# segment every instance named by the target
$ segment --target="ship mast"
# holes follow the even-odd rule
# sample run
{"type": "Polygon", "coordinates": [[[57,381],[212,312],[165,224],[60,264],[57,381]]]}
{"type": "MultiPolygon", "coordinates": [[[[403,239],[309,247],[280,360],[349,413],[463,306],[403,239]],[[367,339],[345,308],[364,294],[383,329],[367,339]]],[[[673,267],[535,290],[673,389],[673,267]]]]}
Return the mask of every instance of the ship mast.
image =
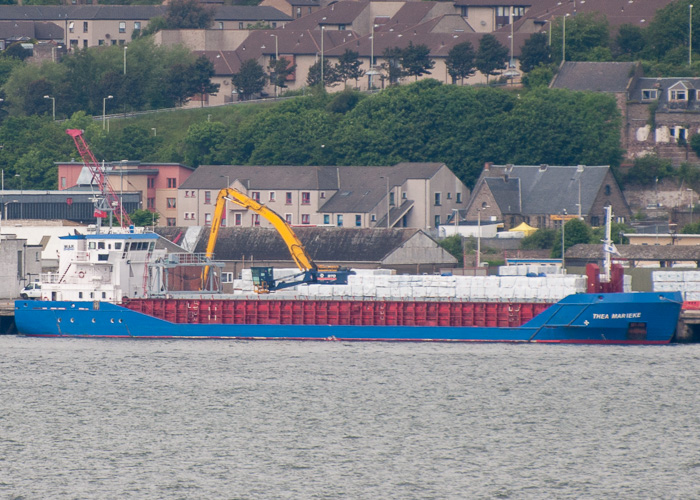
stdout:
{"type": "Polygon", "coordinates": [[[605,207],[605,229],[604,252],[604,281],[609,283],[611,278],[611,251],[608,251],[612,248],[611,231],[611,224],[612,210],[610,205],[605,207]]]}

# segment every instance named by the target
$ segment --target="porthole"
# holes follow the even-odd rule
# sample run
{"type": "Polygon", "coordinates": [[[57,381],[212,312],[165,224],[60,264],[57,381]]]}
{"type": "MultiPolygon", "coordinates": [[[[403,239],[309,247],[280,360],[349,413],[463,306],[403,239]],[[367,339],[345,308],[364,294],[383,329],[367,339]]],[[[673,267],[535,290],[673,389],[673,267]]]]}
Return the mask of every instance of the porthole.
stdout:
{"type": "Polygon", "coordinates": [[[122,319],[121,318],[117,321],[121,324],[122,323],[122,319]]]}
{"type": "Polygon", "coordinates": [[[71,318],[70,321],[72,323],[76,322],[75,321],[74,318],[71,318]]]}
{"type": "Polygon", "coordinates": [[[95,318],[91,318],[93,319],[91,320],[93,324],[96,323],[96,319],[95,318]]]}
{"type": "Polygon", "coordinates": [[[111,317],[110,322],[111,323],[113,324],[115,322],[113,317],[112,319],[111,317]]]}
{"type": "Polygon", "coordinates": [[[57,321],[59,323],[61,323],[62,319],[63,318],[58,318],[57,321]]]}

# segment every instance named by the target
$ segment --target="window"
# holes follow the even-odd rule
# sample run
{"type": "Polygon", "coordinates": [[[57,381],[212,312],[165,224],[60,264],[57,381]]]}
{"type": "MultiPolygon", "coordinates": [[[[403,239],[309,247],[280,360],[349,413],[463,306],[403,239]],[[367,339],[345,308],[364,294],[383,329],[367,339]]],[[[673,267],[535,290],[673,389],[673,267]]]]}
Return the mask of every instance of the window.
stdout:
{"type": "Polygon", "coordinates": [[[88,33],[88,22],[84,21],[86,22],[83,22],[83,33],[88,33]]]}
{"type": "Polygon", "coordinates": [[[74,23],[75,22],[71,21],[68,26],[69,32],[70,33],[74,33],[74,23]]]}
{"type": "Polygon", "coordinates": [[[167,218],[167,226],[172,227],[176,226],[176,219],[174,218],[167,218]]]}
{"type": "Polygon", "coordinates": [[[302,214],[301,217],[301,223],[306,225],[310,224],[310,215],[308,214],[302,214]]]}
{"type": "Polygon", "coordinates": [[[233,281],[233,273],[231,272],[222,272],[221,275],[221,283],[232,283],[233,281]]]}
{"type": "Polygon", "coordinates": [[[259,214],[252,214],[252,226],[260,226],[260,218],[259,214]]]}
{"type": "Polygon", "coordinates": [[[286,192],[285,197],[285,204],[287,205],[291,205],[292,203],[292,193],[290,192],[286,192]]]}
{"type": "Polygon", "coordinates": [[[402,192],[402,200],[406,200],[407,198],[407,194],[406,192],[402,192]]]}
{"type": "Polygon", "coordinates": [[[606,196],[610,196],[611,194],[611,189],[610,185],[606,185],[604,189],[605,194],[606,196]]]}
{"type": "Polygon", "coordinates": [[[342,227],[343,225],[343,216],[344,215],[341,214],[337,215],[337,225],[338,227],[342,227]]]}
{"type": "Polygon", "coordinates": [[[434,205],[437,206],[441,206],[441,193],[437,192],[436,192],[434,196],[434,205]]]}
{"type": "Polygon", "coordinates": [[[355,215],[355,226],[357,227],[361,227],[362,225],[362,216],[360,215],[355,215]]]}
{"type": "Polygon", "coordinates": [[[687,139],[687,130],[684,128],[679,128],[678,131],[678,139],[682,141],[687,139]]]}
{"type": "Polygon", "coordinates": [[[204,204],[211,204],[211,191],[205,191],[204,194],[204,204]]]}
{"type": "Polygon", "coordinates": [[[687,95],[685,89],[683,90],[670,90],[670,100],[675,101],[685,101],[687,95]]]}
{"type": "Polygon", "coordinates": [[[468,18],[468,7],[466,6],[461,6],[461,16],[465,18],[468,18]]]}
{"type": "Polygon", "coordinates": [[[276,193],[274,191],[270,191],[269,194],[269,202],[275,202],[276,200],[276,193]]]}
{"type": "Polygon", "coordinates": [[[304,205],[309,205],[310,203],[310,192],[302,192],[301,195],[301,204],[304,205]]]}
{"type": "Polygon", "coordinates": [[[244,28],[243,22],[239,22],[238,24],[238,28],[239,30],[243,30],[244,28]]]}
{"type": "Polygon", "coordinates": [[[496,9],[496,28],[499,28],[509,24],[510,14],[510,7],[506,6],[497,6],[496,9]]]}
{"type": "Polygon", "coordinates": [[[376,222],[377,218],[376,220],[376,214],[371,214],[371,222],[376,222]]]}
{"type": "Polygon", "coordinates": [[[83,40],[83,48],[87,48],[88,46],[88,40],[83,40]]]}
{"type": "Polygon", "coordinates": [[[346,29],[346,25],[344,24],[340,24],[338,28],[339,31],[345,31],[346,29]]]}
{"type": "Polygon", "coordinates": [[[462,203],[462,194],[461,192],[457,192],[456,195],[456,203],[462,203]]]}
{"type": "Polygon", "coordinates": [[[61,188],[65,188],[66,186],[66,179],[65,177],[61,177],[61,188]]]}
{"type": "Polygon", "coordinates": [[[167,187],[170,188],[176,188],[177,186],[176,178],[168,178],[167,181],[167,187]]]}
{"type": "Polygon", "coordinates": [[[134,21],[134,30],[140,30],[141,28],[141,23],[140,21],[136,21],[135,23],[134,21]]]}
{"type": "Polygon", "coordinates": [[[435,215],[435,221],[434,227],[436,227],[436,228],[440,226],[440,215],[435,215]]]}
{"type": "Polygon", "coordinates": [[[323,217],[323,223],[327,225],[330,225],[330,215],[328,214],[324,214],[323,217]]]}
{"type": "Polygon", "coordinates": [[[285,222],[288,224],[293,224],[293,217],[291,213],[286,213],[285,216],[285,222]]]}
{"type": "Polygon", "coordinates": [[[176,208],[176,198],[167,198],[167,208],[176,208]]]}
{"type": "Polygon", "coordinates": [[[151,177],[150,176],[147,180],[147,188],[149,188],[151,189],[155,187],[155,178],[151,177]]]}
{"type": "Polygon", "coordinates": [[[188,220],[190,219],[189,214],[190,213],[186,212],[184,214],[184,220],[188,220]]]}
{"type": "Polygon", "coordinates": [[[251,192],[251,198],[257,202],[260,203],[260,192],[256,191],[252,191],[254,192],[251,192]]]}
{"type": "Polygon", "coordinates": [[[658,98],[658,91],[654,89],[648,89],[646,90],[642,90],[642,100],[654,100],[658,98]]]}
{"type": "Polygon", "coordinates": [[[301,7],[296,7],[296,17],[299,18],[300,18],[302,14],[301,7]]]}
{"type": "Polygon", "coordinates": [[[219,23],[218,21],[218,28],[219,30],[223,30],[224,28],[224,23],[220,21],[219,23]]]}
{"type": "Polygon", "coordinates": [[[449,200],[453,199],[452,198],[451,192],[448,192],[446,195],[446,199],[449,200]]]}
{"type": "Polygon", "coordinates": [[[241,226],[242,224],[242,214],[238,213],[236,213],[234,217],[234,225],[237,226],[241,226]]]}
{"type": "Polygon", "coordinates": [[[151,209],[155,209],[155,198],[148,198],[147,201],[147,208],[151,209]]]}
{"type": "Polygon", "coordinates": [[[205,216],[205,226],[211,226],[212,218],[212,217],[211,213],[206,213],[205,216]]]}
{"type": "Polygon", "coordinates": [[[394,193],[393,191],[389,193],[389,204],[390,206],[394,206],[395,204],[394,193]]]}
{"type": "Polygon", "coordinates": [[[126,23],[124,22],[119,22],[119,33],[125,33],[126,31],[126,23]]]}
{"type": "Polygon", "coordinates": [[[321,199],[325,199],[326,198],[326,194],[325,191],[321,191],[320,193],[320,197],[321,199]]]}
{"type": "Polygon", "coordinates": [[[100,46],[104,45],[104,41],[103,39],[99,39],[98,42],[98,46],[100,46]]]}

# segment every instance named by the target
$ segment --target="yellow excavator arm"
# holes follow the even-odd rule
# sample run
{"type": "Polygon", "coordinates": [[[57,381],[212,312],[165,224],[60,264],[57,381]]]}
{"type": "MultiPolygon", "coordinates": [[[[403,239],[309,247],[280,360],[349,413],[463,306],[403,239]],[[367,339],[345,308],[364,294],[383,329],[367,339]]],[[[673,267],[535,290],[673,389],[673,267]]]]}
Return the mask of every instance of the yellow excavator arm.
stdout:
{"type": "MultiPolygon", "coordinates": [[[[234,188],[225,188],[220,191],[217,197],[210,233],[206,248],[206,257],[211,259],[214,253],[222,218],[228,201],[253,211],[268,220],[278,232],[286,244],[293,259],[300,270],[304,272],[317,270],[319,268],[308,255],[301,242],[286,222],[279,214],[234,188]]],[[[203,271],[202,280],[202,285],[204,288],[209,272],[208,265],[203,271]]]]}

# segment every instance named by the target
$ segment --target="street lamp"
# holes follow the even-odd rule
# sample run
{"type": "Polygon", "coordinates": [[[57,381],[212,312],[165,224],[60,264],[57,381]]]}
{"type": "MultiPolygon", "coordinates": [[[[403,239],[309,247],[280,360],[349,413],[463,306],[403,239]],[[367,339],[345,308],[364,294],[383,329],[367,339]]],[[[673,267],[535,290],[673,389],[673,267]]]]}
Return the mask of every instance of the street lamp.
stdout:
{"type": "Polygon", "coordinates": [[[476,263],[476,267],[479,268],[480,266],[480,252],[481,244],[480,246],[481,232],[481,212],[485,209],[491,207],[488,205],[484,205],[480,208],[477,208],[477,230],[478,228],[477,235],[477,246],[476,263]]]}
{"type": "Polygon", "coordinates": [[[368,83],[369,87],[368,90],[372,90],[373,83],[372,82],[372,78],[375,73],[373,69],[374,65],[374,32],[376,25],[373,21],[372,23],[371,32],[371,49],[370,54],[369,71],[367,72],[368,76],[368,83]]]}
{"type": "Polygon", "coordinates": [[[44,99],[51,99],[52,101],[52,113],[53,121],[55,121],[55,97],[52,97],[48,95],[46,95],[45,94],[44,99]]]}
{"type": "Polygon", "coordinates": [[[20,201],[19,199],[20,205],[20,219],[23,220],[23,180],[20,174],[15,174],[15,177],[19,178],[20,182],[20,201]]]}
{"type": "Polygon", "coordinates": [[[321,84],[323,89],[325,89],[324,72],[324,40],[325,26],[321,26],[321,69],[320,73],[321,77],[321,84]]]}
{"type": "MultiPolygon", "coordinates": [[[[278,44],[278,35],[274,34],[269,35],[275,38],[275,63],[276,65],[279,59],[278,44]]],[[[275,97],[278,97],[278,93],[277,76],[276,71],[275,73],[275,97]]]]}
{"type": "Polygon", "coordinates": [[[568,12],[567,14],[563,16],[562,35],[562,62],[565,62],[565,56],[566,52],[565,43],[565,33],[566,19],[569,15],[568,12]]]}
{"type": "Polygon", "coordinates": [[[692,62],[692,14],[693,4],[689,4],[689,36],[688,59],[688,65],[691,66],[692,62]]]}
{"type": "Polygon", "coordinates": [[[129,46],[124,46],[123,51],[123,73],[125,76],[127,72],[126,59],[126,55],[128,47],[129,46]]]}
{"type": "Polygon", "coordinates": [[[105,130],[106,120],[106,100],[110,99],[114,99],[112,95],[106,96],[108,97],[103,98],[103,111],[102,120],[103,130],[105,130]]]}
{"type": "Polygon", "coordinates": [[[694,223],[693,222],[693,200],[692,196],[693,192],[691,188],[687,188],[686,190],[687,190],[689,197],[689,204],[690,220],[690,224],[694,223]]]}
{"type": "Polygon", "coordinates": [[[386,179],[386,189],[387,209],[387,229],[390,229],[390,200],[389,181],[389,177],[388,175],[386,176],[380,176],[380,179],[386,179]]]}
{"type": "Polygon", "coordinates": [[[561,243],[562,249],[561,251],[562,269],[563,270],[565,266],[565,221],[567,213],[567,209],[563,209],[562,214],[562,238],[561,243]]]}

